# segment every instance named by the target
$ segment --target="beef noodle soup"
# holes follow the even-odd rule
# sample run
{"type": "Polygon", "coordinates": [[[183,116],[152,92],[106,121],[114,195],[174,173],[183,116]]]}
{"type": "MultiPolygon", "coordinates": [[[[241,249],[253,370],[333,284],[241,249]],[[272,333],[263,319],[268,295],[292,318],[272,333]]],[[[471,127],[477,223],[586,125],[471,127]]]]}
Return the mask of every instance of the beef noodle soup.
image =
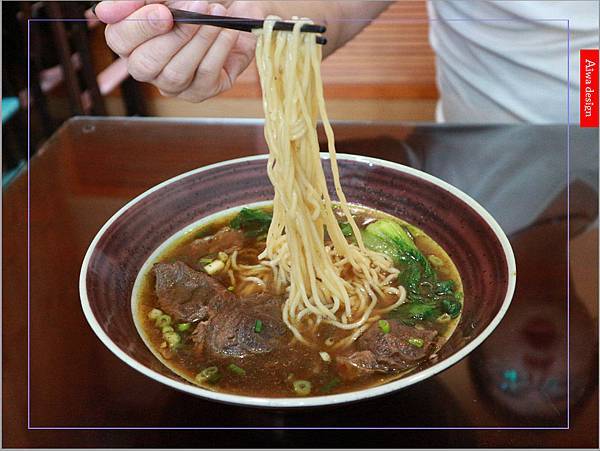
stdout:
{"type": "MultiPolygon", "coordinates": [[[[458,272],[446,252],[420,229],[384,213],[351,205],[351,212],[366,245],[391,263],[376,310],[358,335],[326,323],[303,322],[301,333],[308,343],[301,342],[283,321],[282,312],[287,287],[279,285],[270,262],[259,258],[266,245],[266,235],[272,219],[272,208],[246,209],[190,231],[167,246],[152,262],[147,273],[143,275],[135,304],[137,325],[146,342],[163,363],[183,378],[207,389],[242,395],[269,397],[316,396],[351,391],[388,382],[412,371],[436,353],[455,329],[462,307],[462,286],[458,272]],[[399,297],[404,301],[396,306],[399,297]]],[[[356,239],[339,208],[333,209],[347,241],[352,244],[356,239]]],[[[324,243],[331,244],[327,235],[324,243]]],[[[344,274],[351,281],[352,274],[344,274]]]]}
{"type": "Polygon", "coordinates": [[[292,32],[274,31],[271,17],[258,33],[256,55],[265,112],[265,138],[270,151],[266,170],[275,192],[270,210],[246,208],[197,232],[204,237],[187,237],[162,253],[144,279],[135,308],[139,331],[162,361],[185,379],[209,389],[245,395],[280,397],[322,395],[380,384],[414,369],[437,351],[455,327],[462,308],[462,288],[458,272],[444,251],[431,239],[411,225],[378,212],[347,204],[339,175],[333,131],[327,117],[320,72],[321,50],[312,34],[299,32],[306,20],[296,20],[292,32]],[[319,117],[325,132],[335,197],[328,191],[316,129],[319,117]]]}

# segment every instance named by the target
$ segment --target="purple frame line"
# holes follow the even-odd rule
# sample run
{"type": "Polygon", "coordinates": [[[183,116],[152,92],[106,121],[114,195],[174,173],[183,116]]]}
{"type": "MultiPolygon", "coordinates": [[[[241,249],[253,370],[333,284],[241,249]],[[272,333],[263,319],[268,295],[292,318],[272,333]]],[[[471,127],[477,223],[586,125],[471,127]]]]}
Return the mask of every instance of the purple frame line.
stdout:
{"type": "Polygon", "coordinates": [[[567,227],[566,236],[567,264],[567,336],[567,376],[567,429],[570,429],[570,125],[570,36],[570,20],[567,18],[567,79],[568,83],[567,96],[567,131],[566,138],[567,142],[566,165],[566,178],[567,182],[566,193],[567,197],[566,201],[567,205],[567,227]]]}
{"type": "Polygon", "coordinates": [[[30,87],[30,32],[31,24],[28,19],[27,30],[27,35],[28,39],[27,44],[27,131],[27,420],[28,430],[31,426],[31,398],[30,394],[31,380],[30,355],[31,351],[30,324],[30,301],[31,297],[30,288],[30,258],[31,254],[30,249],[30,194],[30,162],[31,158],[30,147],[30,114],[31,110],[30,87]]]}
{"type": "MultiPolygon", "coordinates": [[[[546,427],[491,426],[455,427],[346,427],[267,427],[254,426],[238,427],[144,427],[109,426],[105,427],[67,426],[57,427],[31,426],[31,366],[30,362],[31,348],[30,325],[31,296],[30,283],[30,257],[31,253],[30,232],[31,193],[30,172],[31,149],[30,142],[30,114],[31,110],[30,85],[30,40],[31,22],[87,22],[94,19],[28,19],[27,30],[27,47],[28,51],[27,68],[27,79],[28,83],[27,94],[28,103],[27,114],[27,244],[27,417],[27,430],[34,430],[570,430],[570,240],[570,112],[570,19],[534,19],[535,22],[555,21],[566,22],[567,26],[567,107],[566,164],[567,226],[566,238],[567,242],[567,338],[566,343],[567,349],[567,393],[566,426],[546,427]]],[[[454,18],[443,21],[461,22],[459,21],[484,22],[510,21],[514,19],[474,19],[454,18]]],[[[409,19],[396,20],[376,20],[380,22],[435,22],[441,19],[409,19]]],[[[373,19],[337,19],[332,22],[372,21],[373,19]]]]}
{"type": "MultiPolygon", "coordinates": [[[[333,19],[328,22],[370,22],[375,21],[379,23],[425,22],[436,22],[443,19],[407,18],[399,19],[380,19],[358,18],[352,18],[350,19],[333,19]]],[[[82,19],[72,18],[47,18],[43,19],[33,18],[27,20],[31,22],[80,22],[97,21],[100,19],[86,18],[82,19]]],[[[511,21],[516,19],[502,19],[498,18],[480,19],[458,18],[451,18],[442,20],[445,22],[492,22],[511,21]]],[[[530,19],[535,22],[564,22],[570,19],[556,19],[530,19]]],[[[207,22],[213,19],[196,19],[191,18],[189,19],[171,19],[176,22],[183,21],[198,21],[207,22]]],[[[147,21],[147,19],[143,19],[124,19],[124,21],[131,21],[136,22],[143,21],[147,21]]],[[[158,19],[158,21],[167,21],[170,19],[158,19]]],[[[220,19],[214,19],[216,21],[220,21],[220,19]]]]}
{"type": "Polygon", "coordinates": [[[258,427],[181,427],[174,426],[172,427],[84,427],[30,427],[29,430],[568,430],[569,428],[565,426],[547,427],[268,427],[258,427]]]}

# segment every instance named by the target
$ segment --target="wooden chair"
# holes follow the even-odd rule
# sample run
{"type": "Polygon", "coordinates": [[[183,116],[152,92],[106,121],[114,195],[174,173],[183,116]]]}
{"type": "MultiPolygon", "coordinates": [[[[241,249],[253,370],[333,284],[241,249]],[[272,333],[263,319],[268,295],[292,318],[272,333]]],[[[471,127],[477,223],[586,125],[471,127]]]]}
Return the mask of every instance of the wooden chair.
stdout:
{"type": "Polygon", "coordinates": [[[10,96],[18,98],[18,106],[15,116],[3,128],[3,135],[9,136],[3,157],[3,171],[12,168],[27,157],[27,113],[29,108],[31,120],[31,148],[32,154],[39,144],[49,137],[64,120],[73,115],[108,115],[104,98],[117,88],[121,88],[121,95],[127,115],[147,115],[146,103],[138,83],[128,75],[126,62],[111,52],[107,59],[113,61],[100,70],[94,63],[91,50],[90,39],[92,33],[102,33],[102,25],[89,10],[94,2],[63,2],[47,1],[23,2],[3,2],[3,30],[4,48],[10,50],[3,55],[3,98],[10,96]],[[51,101],[62,96],[67,99],[67,106],[58,112],[51,101]],[[28,51],[29,49],[30,79],[29,105],[27,93],[27,73],[28,51]],[[28,48],[28,19],[51,19],[52,21],[36,21],[30,23],[29,44],[28,48]],[[84,21],[62,21],[57,19],[88,19],[84,21]]]}

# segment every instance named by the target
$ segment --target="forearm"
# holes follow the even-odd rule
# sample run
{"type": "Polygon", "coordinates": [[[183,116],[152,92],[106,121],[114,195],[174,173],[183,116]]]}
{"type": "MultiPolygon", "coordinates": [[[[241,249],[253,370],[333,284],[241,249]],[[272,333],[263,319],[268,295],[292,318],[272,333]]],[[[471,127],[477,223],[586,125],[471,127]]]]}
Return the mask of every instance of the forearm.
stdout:
{"type": "Polygon", "coordinates": [[[264,15],[275,15],[287,19],[293,16],[306,17],[310,18],[316,23],[327,25],[326,35],[328,42],[323,49],[324,56],[329,55],[342,46],[357,34],[392,3],[388,1],[306,1],[269,1],[265,2],[257,2],[258,6],[264,15]]]}

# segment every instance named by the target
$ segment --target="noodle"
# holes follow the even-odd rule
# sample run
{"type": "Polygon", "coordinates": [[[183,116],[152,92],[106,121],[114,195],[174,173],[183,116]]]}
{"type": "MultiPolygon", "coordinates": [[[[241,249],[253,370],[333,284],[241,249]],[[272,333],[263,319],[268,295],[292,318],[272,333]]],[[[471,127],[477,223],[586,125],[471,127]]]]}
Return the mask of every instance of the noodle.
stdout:
{"type": "MultiPolygon", "coordinates": [[[[340,182],[333,132],[326,113],[320,70],[321,48],[316,42],[314,34],[300,32],[300,28],[309,20],[295,20],[293,32],[273,31],[273,23],[279,18],[269,17],[258,34],[256,58],[263,95],[263,104],[265,116],[265,138],[269,148],[268,175],[274,187],[273,218],[267,235],[266,248],[258,257],[260,264],[271,270],[276,290],[280,292],[284,286],[287,297],[283,307],[283,320],[299,341],[311,345],[305,334],[324,322],[351,333],[334,346],[346,346],[356,339],[374,319],[372,315],[381,300],[388,295],[398,299],[390,305],[379,310],[378,314],[393,309],[405,300],[405,292],[402,288],[386,292],[384,288],[396,277],[398,272],[387,257],[368,250],[364,246],[359,228],[353,218],[340,182]],[[349,243],[339,227],[327,185],[321,160],[317,130],[317,121],[320,116],[328,142],[329,160],[339,207],[353,231],[356,243],[349,243]],[[326,231],[331,244],[325,245],[326,231]]],[[[231,257],[231,268],[241,270],[246,268],[238,264],[235,253],[231,257]]],[[[244,279],[256,281],[256,273],[244,279]]]]}

